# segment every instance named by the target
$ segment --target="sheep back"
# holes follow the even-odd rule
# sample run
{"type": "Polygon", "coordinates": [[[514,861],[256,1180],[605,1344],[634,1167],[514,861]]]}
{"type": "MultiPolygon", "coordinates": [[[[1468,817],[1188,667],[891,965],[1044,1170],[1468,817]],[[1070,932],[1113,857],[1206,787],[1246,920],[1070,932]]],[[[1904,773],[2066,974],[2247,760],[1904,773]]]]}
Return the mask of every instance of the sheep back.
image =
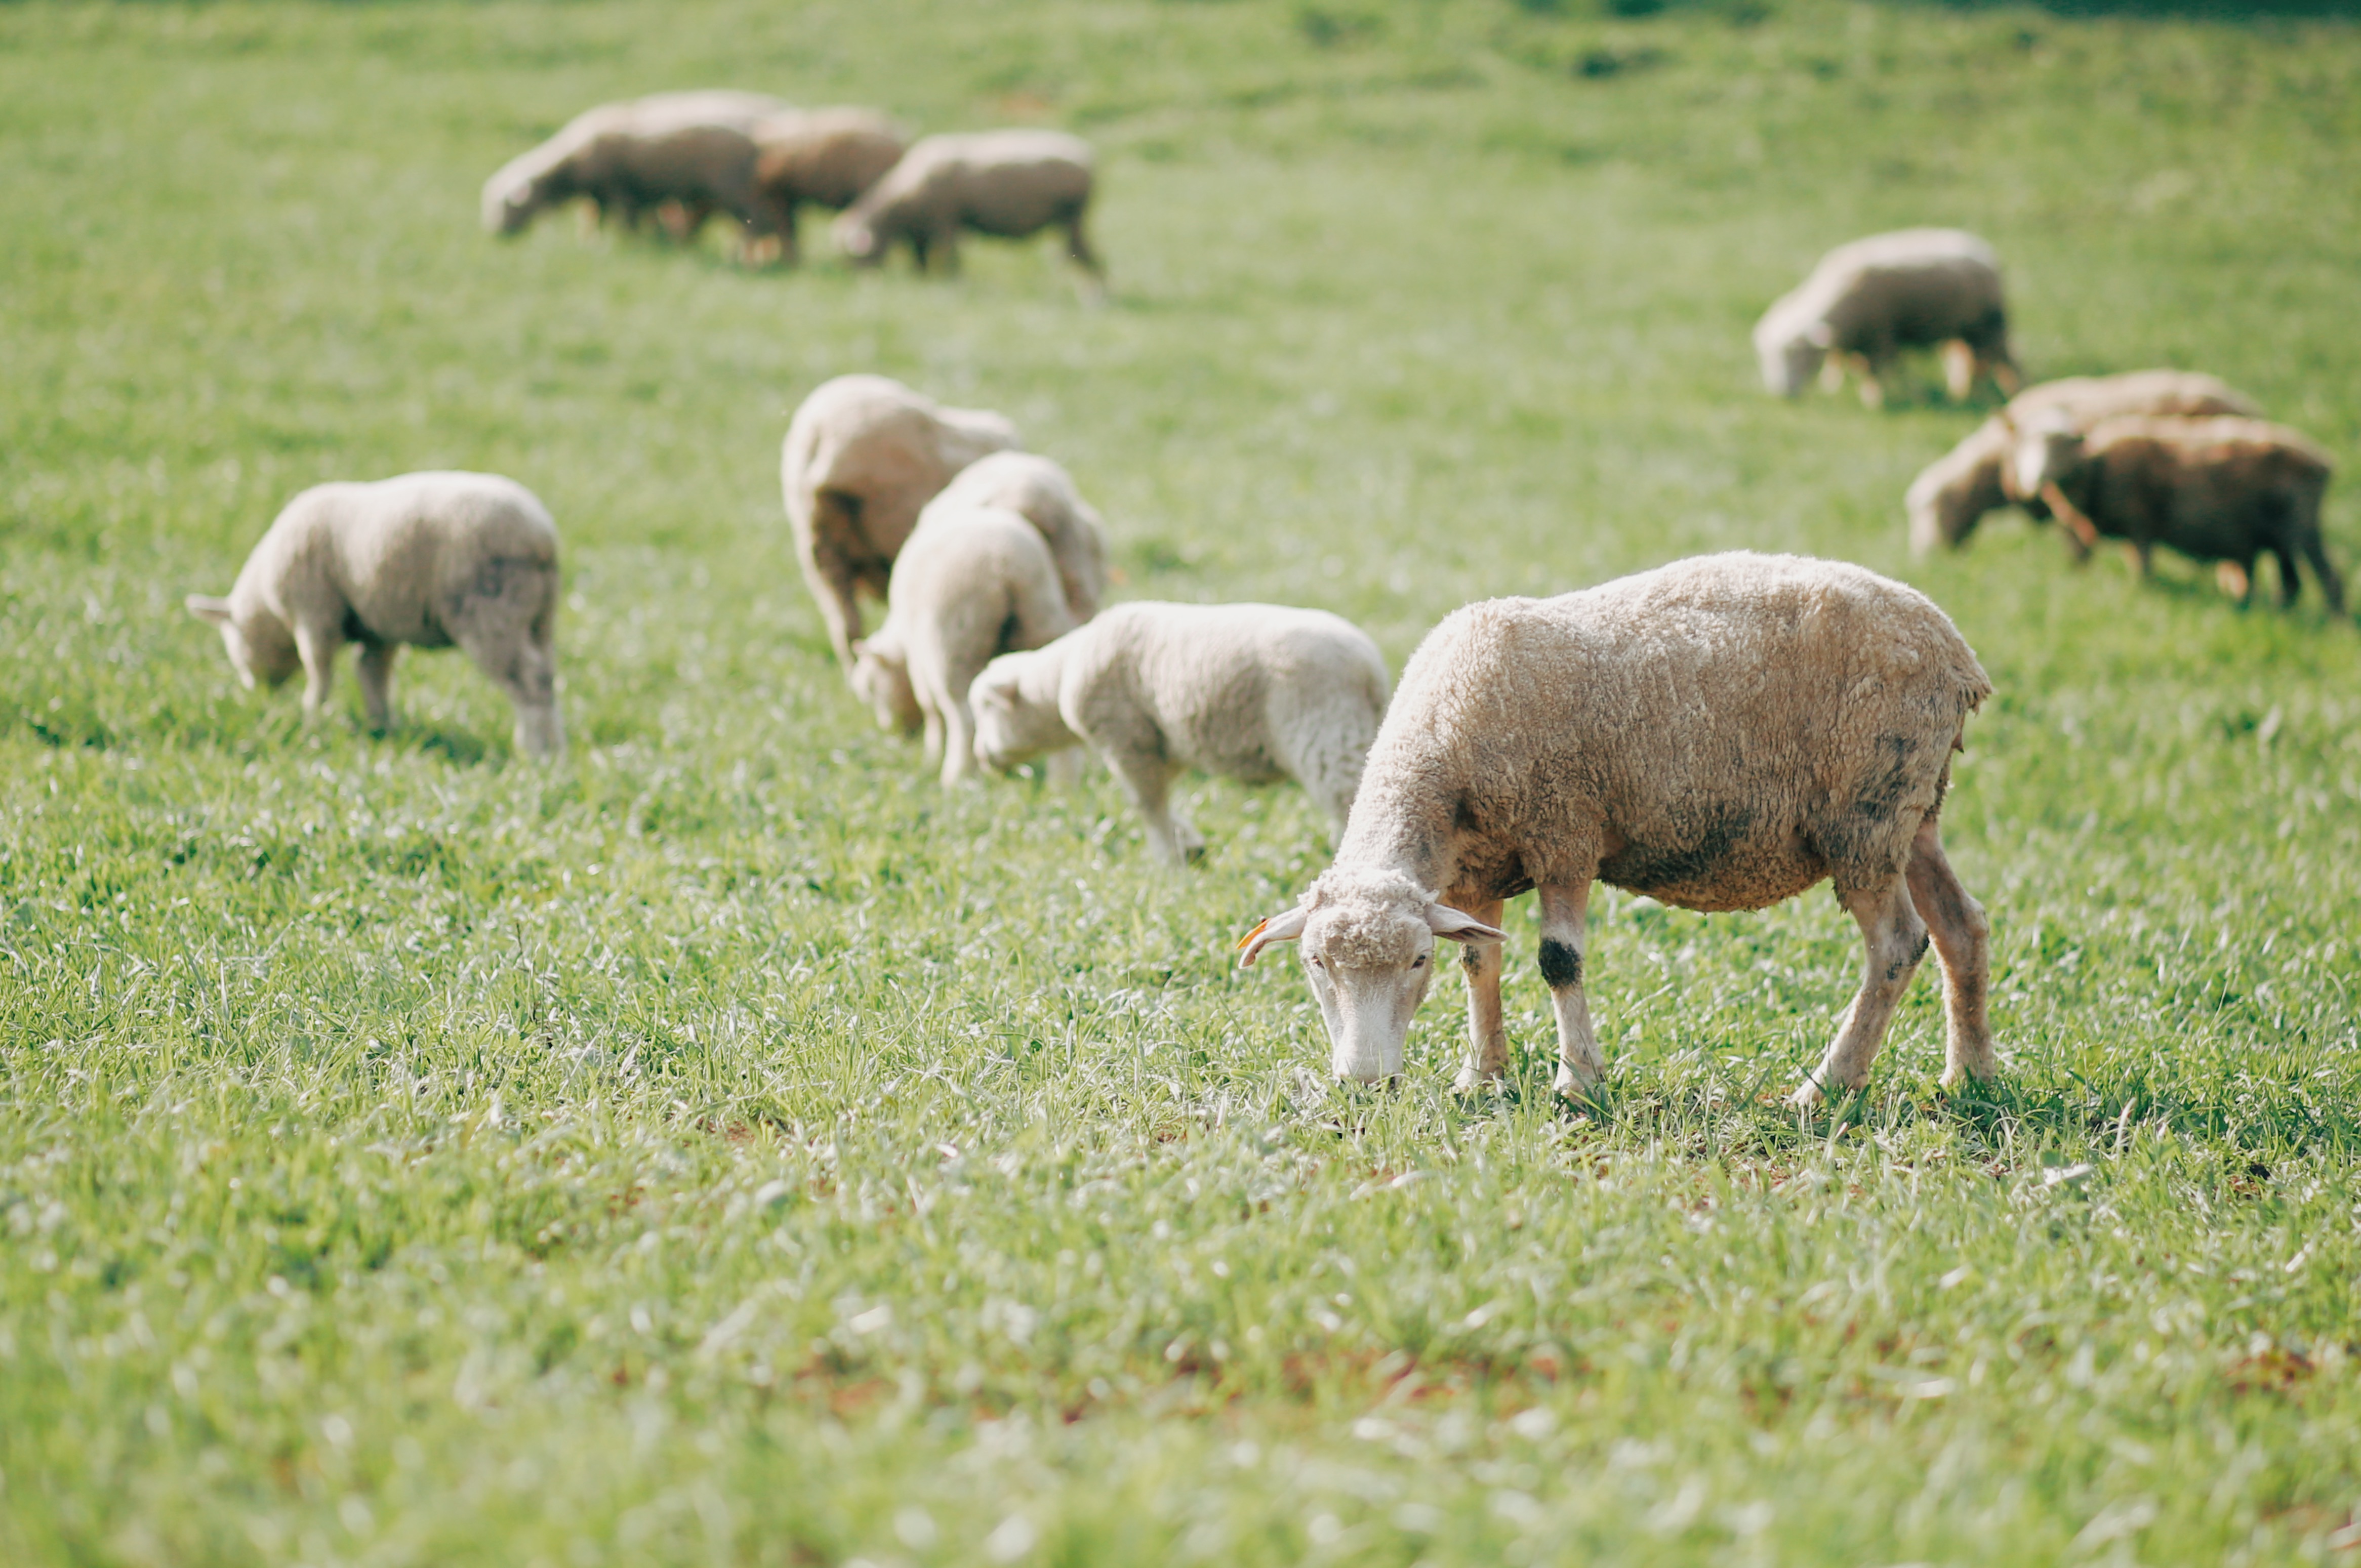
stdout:
{"type": "Polygon", "coordinates": [[[337,624],[377,641],[446,647],[471,598],[516,598],[536,620],[554,615],[558,584],[556,528],[545,508],[522,484],[493,474],[429,471],[379,481],[328,483],[302,491],[282,510],[243,568],[230,597],[236,612],[261,607],[291,628],[300,622],[337,624]]]}
{"type": "Polygon", "coordinates": [[[779,114],[757,123],[752,133],[759,149],[754,178],[757,189],[773,199],[840,210],[853,203],[899,160],[906,148],[906,136],[892,120],[873,111],[850,106],[779,114]]]}
{"type": "Polygon", "coordinates": [[[1090,201],[1094,157],[1088,143],[1067,134],[1044,130],[1005,130],[930,137],[921,139],[846,213],[849,226],[873,236],[872,254],[881,254],[896,239],[917,235],[934,235],[964,226],[1002,237],[1022,237],[1080,214],[1090,201]]]}
{"type": "Polygon", "coordinates": [[[1097,614],[1106,580],[1104,532],[1099,515],[1080,495],[1064,467],[1047,456],[1003,450],[984,455],[960,471],[928,507],[997,506],[1024,516],[1040,532],[1055,561],[1066,600],[1078,623],[1097,614]]]}
{"type": "Polygon", "coordinates": [[[1386,709],[1389,679],[1380,652],[1360,629],[1327,611],[1260,604],[1195,605],[1135,600],[1112,607],[1060,642],[1059,707],[1070,729],[1102,745],[1137,734],[1139,718],[1148,719],[1165,753],[1176,762],[1251,783],[1270,783],[1291,773],[1305,756],[1346,748],[1357,762],[1386,709]]]}
{"type": "Polygon", "coordinates": [[[1699,557],[1553,599],[1505,598],[1471,605],[1444,619],[1414,652],[1370,756],[1337,861],[1430,867],[1434,886],[1472,898],[1507,898],[1543,882],[1600,880],[1674,904],[1710,911],[1763,908],[1833,874],[1841,891],[1882,885],[1905,863],[1919,820],[1938,806],[1966,717],[1992,690],[1974,655],[1943,612],[1918,592],[1848,564],[1739,553],[1699,557]]]}

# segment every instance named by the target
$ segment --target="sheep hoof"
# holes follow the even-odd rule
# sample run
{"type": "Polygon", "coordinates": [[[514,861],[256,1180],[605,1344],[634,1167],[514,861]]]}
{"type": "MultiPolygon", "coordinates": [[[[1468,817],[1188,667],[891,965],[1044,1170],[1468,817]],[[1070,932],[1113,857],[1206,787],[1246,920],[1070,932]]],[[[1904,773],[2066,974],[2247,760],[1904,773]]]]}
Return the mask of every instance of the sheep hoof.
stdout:
{"type": "Polygon", "coordinates": [[[1454,1079],[1453,1094],[1465,1097],[1498,1090],[1502,1080],[1502,1072],[1499,1069],[1485,1069],[1471,1066],[1463,1066],[1454,1079]]]}
{"type": "Polygon", "coordinates": [[[1553,1081],[1553,1091],[1558,1098],[1571,1105],[1586,1108],[1595,1107],[1598,1102],[1595,1092],[1598,1080],[1595,1073],[1587,1075],[1577,1073],[1569,1064],[1560,1062],[1553,1081]]]}
{"type": "Polygon", "coordinates": [[[1808,1110],[1824,1102],[1826,1097],[1819,1084],[1816,1080],[1806,1080],[1790,1098],[1790,1104],[1799,1109],[1808,1110]]]}

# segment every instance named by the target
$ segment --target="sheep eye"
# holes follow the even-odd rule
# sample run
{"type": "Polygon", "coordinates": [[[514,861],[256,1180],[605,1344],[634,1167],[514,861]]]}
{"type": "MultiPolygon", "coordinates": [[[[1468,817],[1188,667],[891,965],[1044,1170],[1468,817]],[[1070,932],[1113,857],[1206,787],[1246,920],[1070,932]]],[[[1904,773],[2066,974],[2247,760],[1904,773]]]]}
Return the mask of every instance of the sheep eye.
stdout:
{"type": "Polygon", "coordinates": [[[1425,966],[1429,960],[1429,955],[1422,954],[1415,958],[1411,966],[1414,969],[1425,966]]]}
{"type": "Polygon", "coordinates": [[[1307,955],[1307,961],[1314,968],[1324,968],[1324,959],[1317,955],[1307,955]]]}

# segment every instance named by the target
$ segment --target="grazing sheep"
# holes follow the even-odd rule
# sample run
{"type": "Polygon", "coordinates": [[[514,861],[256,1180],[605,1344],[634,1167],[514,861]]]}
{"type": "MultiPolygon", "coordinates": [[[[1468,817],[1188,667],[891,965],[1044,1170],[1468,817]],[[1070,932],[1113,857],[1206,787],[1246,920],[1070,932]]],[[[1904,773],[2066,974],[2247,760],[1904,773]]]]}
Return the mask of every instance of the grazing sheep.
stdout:
{"type": "Polygon", "coordinates": [[[516,708],[515,744],[530,756],[553,759],[564,751],[563,724],[556,700],[553,634],[559,585],[556,531],[548,512],[530,491],[503,477],[461,472],[420,472],[372,483],[331,483],[304,490],[285,507],[248,558],[227,598],[189,595],[190,612],[218,628],[243,684],[277,686],[301,667],[306,675],[303,707],[307,721],[316,718],[331,690],[335,659],[346,641],[360,643],[359,676],[369,723],[380,730],[390,723],[387,685],[400,646],[458,647],[511,695],[516,708]]]}
{"type": "Polygon", "coordinates": [[[907,241],[920,272],[939,257],[946,270],[956,269],[958,235],[963,227],[995,236],[1024,238],[1052,225],[1063,228],[1070,256],[1089,274],[1093,289],[1104,291],[1104,270],[1087,242],[1083,224],[1093,192],[1093,155],[1086,141],[1048,130],[1004,130],[926,137],[910,148],[898,163],[836,221],[835,235],[841,248],[860,265],[880,264],[897,241],[907,241]]]}
{"type": "Polygon", "coordinates": [[[756,184],[759,148],[752,134],[757,126],[790,108],[784,102],[762,95],[723,90],[664,94],[594,108],[575,118],[547,141],[507,164],[488,180],[482,191],[482,223],[489,233],[508,237],[522,231],[539,213],[579,195],[589,199],[602,220],[612,217],[627,228],[638,227],[641,214],[670,202],[698,219],[715,210],[730,213],[753,237],[780,234],[785,217],[756,184]]]}
{"type": "Polygon", "coordinates": [[[2015,500],[2040,520],[2049,515],[2038,497],[2012,496],[2008,491],[2006,457],[2019,428],[2046,411],[2063,411],[2075,428],[2086,431],[2099,421],[2123,414],[2215,415],[2257,416],[2259,409],[2253,401],[2214,376],[2158,368],[2095,378],[2070,378],[2028,388],[1916,478],[1905,495],[1912,549],[1922,556],[1938,544],[1961,545],[1985,513],[2015,500]]]}
{"type": "Polygon", "coordinates": [[[1694,910],[1758,910],[1829,879],[1865,938],[1865,980],[1797,1102],[1817,1101],[1825,1087],[1860,1088],[1931,932],[1949,982],[1949,1084],[1996,1069],[1986,1016],[1987,923],[1946,861],[1936,821],[1965,719],[1992,689],[1974,655],[1943,612],[1916,591],[1847,564],[1737,553],[1699,557],[1553,599],[1505,598],[1469,605],[1443,620],[1413,655],[1369,758],[1336,859],[1297,906],[1264,920],[1239,943],[1246,965],[1272,942],[1301,940],[1339,1077],[1368,1082],[1400,1071],[1408,1025],[1428,985],[1436,938],[1461,942],[1469,993],[1469,1053],[1458,1084],[1467,1090],[1505,1071],[1499,918],[1505,899],[1539,889],[1542,973],[1554,998],[1559,1040],[1558,1093],[1583,1096],[1604,1071],[1584,992],[1587,905],[1594,879],[1694,910]]]}
{"type": "Polygon", "coordinates": [[[887,377],[854,374],[828,380],[807,396],[794,414],[783,445],[782,473],[785,504],[800,564],[840,661],[849,665],[862,626],[855,593],[862,586],[883,599],[894,563],[923,509],[961,469],[987,454],[1017,445],[1017,433],[1010,422],[994,412],[944,407],[887,377]]]}
{"type": "Polygon", "coordinates": [[[2016,493],[2041,498],[2064,525],[2078,559],[2086,558],[2102,536],[2129,541],[2146,577],[2155,545],[2165,544],[2199,562],[2226,562],[2236,567],[2235,589],[2243,605],[2251,599],[2254,562],[2266,552],[2277,560],[2281,607],[2291,606],[2301,592],[2298,555],[2309,563],[2331,610],[2343,610],[2343,585],[2324,549],[2319,513],[2333,468],[2324,455],[2299,433],[2253,419],[2125,416],[2099,422],[2085,433],[2054,411],[2022,431],[2008,461],[2016,493]]]}
{"type": "Polygon", "coordinates": [[[1153,853],[1175,866],[1202,850],[1205,840],[1169,800],[1171,782],[1188,767],[1257,784],[1292,776],[1341,830],[1359,781],[1365,754],[1385,712],[1389,678],[1381,656],[1367,635],[1327,612],[1257,604],[1203,606],[1142,601],[1117,605],[1039,651],[997,658],[978,677],[970,694],[978,761],[1002,771],[1033,756],[1083,741],[1097,749],[1134,796],[1153,853]]]}
{"type": "Polygon", "coordinates": [[[1067,603],[1077,624],[1097,614],[1107,579],[1104,527],[1097,512],[1082,499],[1065,469],[1052,459],[1023,452],[1003,451],[982,457],[957,474],[928,508],[976,505],[1000,507],[1025,516],[1040,532],[1054,557],[1067,603]]]}
{"type": "Polygon", "coordinates": [[[1003,506],[944,504],[940,498],[928,507],[892,569],[887,618],[876,634],[856,644],[851,678],[855,690],[873,707],[882,728],[924,730],[928,763],[939,761],[944,787],[957,784],[972,768],[975,727],[967,699],[971,685],[997,655],[1037,648],[1068,632],[1075,625],[1049,545],[1031,521],[1003,506]]]}
{"type": "Polygon", "coordinates": [[[1996,256],[1983,240],[1960,230],[1916,229],[1874,236],[1839,247],[1824,257],[1803,284],[1773,303],[1757,324],[1752,335],[1765,385],[1773,394],[1794,397],[1817,370],[1833,387],[1848,367],[1859,374],[1863,402],[1880,407],[1898,349],[1942,345],[1949,392],[1956,400],[1967,398],[1979,373],[1988,374],[2005,394],[2015,391],[2019,378],[2008,347],[2006,316],[1996,256]]]}

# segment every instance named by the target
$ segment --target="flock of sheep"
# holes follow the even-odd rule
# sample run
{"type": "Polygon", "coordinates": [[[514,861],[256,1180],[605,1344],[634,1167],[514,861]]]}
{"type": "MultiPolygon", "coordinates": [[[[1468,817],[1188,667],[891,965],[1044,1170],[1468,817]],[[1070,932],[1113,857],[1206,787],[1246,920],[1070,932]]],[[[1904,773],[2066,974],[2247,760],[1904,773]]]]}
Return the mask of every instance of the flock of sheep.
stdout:
{"type": "Polygon", "coordinates": [[[935,136],[910,144],[903,130],[882,113],[850,106],[805,111],[763,94],[717,90],[660,94],[591,109],[500,170],[485,184],[481,201],[484,227],[500,236],[520,233],[543,211],[583,197],[588,213],[631,230],[651,216],[675,238],[689,239],[717,213],[737,222],[741,260],[796,259],[797,212],[805,203],[840,212],[834,237],[857,264],[881,264],[896,243],[907,243],[918,269],[955,269],[961,230],[1016,239],[1056,227],[1095,292],[1104,289],[1104,270],[1085,235],[1084,222],[1093,190],[1094,159],[1087,143],[1064,133],[1027,128],[935,136]]]}
{"type": "MultiPolygon", "coordinates": [[[[1504,901],[1535,890],[1559,1037],[1558,1092],[1583,1099],[1604,1069],[1586,1003],[1587,900],[1598,880],[1693,910],[1758,910],[1828,879],[1862,932],[1864,981],[1797,1102],[1860,1086],[1930,939],[1947,981],[1948,1085],[1993,1074],[1986,919],[1946,861],[1937,819],[1966,720],[1993,687],[1952,622],[1921,593],[1848,564],[1741,553],[1698,557],[1560,598],[1484,600],[1447,616],[1413,652],[1397,692],[1372,641],[1334,614],[1270,605],[1102,604],[1108,577],[1104,523],[1064,471],[995,412],[946,407],[886,377],[850,374],[813,389],[790,421],[780,461],[785,506],[800,565],[852,688],[885,727],[920,736],[945,785],[1038,759],[1059,779],[1094,751],[1129,792],[1159,858],[1183,864],[1204,842],[1170,798],[1183,771],[1300,784],[1336,827],[1335,860],[1297,905],[1261,922],[1238,943],[1246,965],[1274,943],[1299,943],[1342,1079],[1393,1076],[1442,941],[1457,944],[1469,991],[1464,1089],[1500,1078],[1509,1061],[1499,993],[1504,901]],[[862,590],[886,605],[883,624],[864,635],[862,590]]],[[[2319,510],[2328,467],[2315,449],[2214,378],[2158,370],[2018,389],[1997,263],[1982,241],[1953,230],[1911,230],[1842,246],[1762,318],[1754,341],[1773,392],[1853,371],[1873,404],[1903,348],[1940,346],[1958,397],[1986,376],[2014,400],[1909,488],[1913,543],[1959,545],[1984,512],[2012,501],[2062,524],[2081,554],[2104,536],[2219,562],[2244,596],[2265,553],[2291,600],[2301,558],[2340,609],[2342,584],[2321,546],[2319,510]]],[[[1062,223],[1074,258],[1096,271],[1081,227],[1089,192],[1089,149],[1045,132],[902,141],[883,118],[844,109],[804,114],[749,94],[701,93],[593,110],[491,180],[486,220],[503,233],[576,194],[627,224],[651,212],[685,235],[717,211],[791,255],[796,203],[842,205],[838,238],[862,260],[906,237],[925,264],[964,225],[999,234],[1062,223]]],[[[519,749],[540,759],[563,751],[551,628],[558,592],[555,529],[537,499],[509,478],[438,472],[308,489],[281,512],[225,598],[192,596],[248,686],[304,672],[307,716],[321,708],[341,646],[357,642],[369,721],[382,727],[397,648],[458,645],[515,699],[519,749]]]]}

